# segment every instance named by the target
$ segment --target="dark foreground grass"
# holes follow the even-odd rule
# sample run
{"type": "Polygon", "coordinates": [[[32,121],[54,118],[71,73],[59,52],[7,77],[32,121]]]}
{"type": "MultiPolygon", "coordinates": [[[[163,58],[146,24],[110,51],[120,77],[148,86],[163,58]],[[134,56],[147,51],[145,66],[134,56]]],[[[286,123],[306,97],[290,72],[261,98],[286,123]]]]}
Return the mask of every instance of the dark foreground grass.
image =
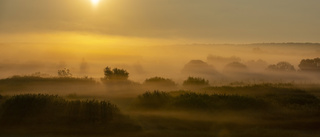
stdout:
{"type": "MultiPolygon", "coordinates": [[[[319,98],[301,89],[295,88],[290,85],[265,85],[217,87],[212,87],[206,92],[179,91],[167,92],[157,91],[144,93],[135,98],[119,98],[117,105],[121,106],[121,110],[115,105],[107,101],[87,100],[83,97],[75,96],[67,96],[73,100],[67,100],[56,95],[29,94],[13,96],[0,96],[0,136],[11,137],[9,136],[30,137],[51,137],[55,136],[68,137],[94,137],[111,136],[120,137],[124,136],[137,137],[201,137],[246,137],[250,136],[259,137],[281,137],[285,136],[296,137],[318,137],[320,134],[320,103],[319,98]],[[224,90],[225,93],[216,93],[217,90],[224,90]]],[[[117,102],[116,98],[111,102],[117,102]]]]}
{"type": "Polygon", "coordinates": [[[141,114],[137,114],[143,128],[149,130],[148,135],[153,136],[201,136],[224,137],[245,137],[249,136],[262,137],[276,137],[281,136],[304,137],[316,137],[320,136],[320,102],[318,98],[302,90],[295,89],[285,90],[267,91],[257,96],[238,95],[214,94],[207,94],[184,91],[174,92],[160,92],[162,91],[146,92],[138,97],[134,106],[135,109],[140,109],[141,114]]]}
{"type": "Polygon", "coordinates": [[[87,91],[95,88],[100,84],[91,78],[87,78],[65,77],[48,77],[28,76],[15,76],[8,78],[4,79],[0,79],[0,93],[24,93],[43,93],[44,91],[52,93],[58,93],[60,94],[75,91],[89,92],[87,91]]]}
{"type": "Polygon", "coordinates": [[[18,95],[9,97],[1,104],[0,113],[0,128],[1,134],[31,134],[51,133],[56,134],[111,134],[121,130],[128,132],[139,131],[140,127],[132,122],[132,120],[120,113],[120,111],[117,106],[107,101],[88,100],[84,101],[69,101],[54,95],[32,94],[27,94],[23,95],[18,95]]]}

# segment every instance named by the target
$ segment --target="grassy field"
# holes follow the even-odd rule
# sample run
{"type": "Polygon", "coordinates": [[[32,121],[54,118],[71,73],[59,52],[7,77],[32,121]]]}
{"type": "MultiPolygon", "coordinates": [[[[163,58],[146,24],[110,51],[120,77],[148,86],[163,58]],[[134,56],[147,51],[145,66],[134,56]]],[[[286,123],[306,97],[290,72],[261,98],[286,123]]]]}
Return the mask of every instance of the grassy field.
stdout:
{"type": "Polygon", "coordinates": [[[24,82],[21,77],[14,79],[8,79],[0,80],[1,85],[0,106],[0,135],[8,137],[50,136],[60,136],[65,137],[82,136],[86,137],[119,136],[147,137],[152,136],[158,137],[167,136],[171,137],[182,136],[191,137],[195,136],[226,137],[245,137],[249,136],[270,137],[281,136],[304,137],[315,137],[320,136],[320,101],[319,96],[320,86],[312,85],[288,83],[272,83],[214,86],[209,86],[169,91],[154,90],[150,91],[138,91],[144,89],[144,85],[126,86],[121,83],[121,88],[110,88],[102,83],[98,83],[91,79],[45,79],[35,79],[24,82]],[[75,88],[69,85],[88,85],[77,93],[79,87],[75,88]],[[52,83],[59,91],[51,91],[52,83]],[[117,92],[115,96],[111,96],[113,92],[117,92]],[[130,91],[135,93],[127,95],[130,91]],[[37,91],[31,92],[32,88],[37,91]]]}

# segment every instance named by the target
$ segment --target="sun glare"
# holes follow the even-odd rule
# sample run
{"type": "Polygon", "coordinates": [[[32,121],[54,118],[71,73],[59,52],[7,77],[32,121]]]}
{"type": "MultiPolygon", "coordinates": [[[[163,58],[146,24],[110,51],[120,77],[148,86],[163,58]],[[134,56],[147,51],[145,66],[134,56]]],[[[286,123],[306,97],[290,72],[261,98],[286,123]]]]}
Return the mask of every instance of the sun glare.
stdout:
{"type": "Polygon", "coordinates": [[[97,5],[100,1],[101,0],[91,0],[91,2],[93,5],[97,5]]]}

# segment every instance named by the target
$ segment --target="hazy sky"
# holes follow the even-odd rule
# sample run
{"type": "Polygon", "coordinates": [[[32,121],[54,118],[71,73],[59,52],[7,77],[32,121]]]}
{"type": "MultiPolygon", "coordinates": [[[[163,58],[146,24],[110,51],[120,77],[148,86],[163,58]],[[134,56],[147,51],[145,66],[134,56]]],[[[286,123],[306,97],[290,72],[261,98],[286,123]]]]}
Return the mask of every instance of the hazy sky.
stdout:
{"type": "MultiPolygon", "coordinates": [[[[160,40],[190,42],[199,43],[241,43],[264,42],[320,42],[320,35],[319,0],[100,0],[99,4],[95,6],[91,4],[91,0],[0,0],[0,42],[24,42],[39,36],[41,40],[48,39],[47,42],[61,40],[60,37],[67,34],[69,38],[74,35],[97,36],[101,39],[115,38],[119,41],[123,41],[133,39],[142,41],[156,39],[160,40]]],[[[69,42],[75,40],[70,38],[69,42]]]]}

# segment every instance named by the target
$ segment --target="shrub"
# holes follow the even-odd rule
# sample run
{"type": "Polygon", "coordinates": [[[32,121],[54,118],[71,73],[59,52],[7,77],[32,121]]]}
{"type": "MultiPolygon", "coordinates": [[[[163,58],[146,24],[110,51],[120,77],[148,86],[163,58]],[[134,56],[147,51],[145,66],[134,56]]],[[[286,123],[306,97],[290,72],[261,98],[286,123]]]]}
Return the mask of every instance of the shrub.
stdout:
{"type": "Polygon", "coordinates": [[[155,91],[153,92],[147,92],[143,94],[138,96],[137,105],[144,108],[149,108],[154,109],[164,107],[169,104],[172,98],[168,93],[159,91],[155,91]]]}
{"type": "Polygon", "coordinates": [[[61,77],[72,77],[72,75],[69,69],[65,68],[64,69],[58,70],[58,76],[61,77]]]}
{"type": "Polygon", "coordinates": [[[110,67],[106,67],[104,70],[104,79],[107,80],[127,80],[129,76],[129,74],[126,70],[122,69],[118,69],[118,68],[111,69],[110,67]]]}
{"type": "Polygon", "coordinates": [[[183,82],[183,86],[209,86],[209,81],[204,79],[205,78],[193,77],[188,77],[188,79],[183,82]]]}
{"type": "Polygon", "coordinates": [[[168,79],[160,77],[151,77],[153,78],[146,79],[144,83],[145,85],[154,86],[170,87],[175,87],[176,85],[176,83],[170,79],[168,79]]]}

